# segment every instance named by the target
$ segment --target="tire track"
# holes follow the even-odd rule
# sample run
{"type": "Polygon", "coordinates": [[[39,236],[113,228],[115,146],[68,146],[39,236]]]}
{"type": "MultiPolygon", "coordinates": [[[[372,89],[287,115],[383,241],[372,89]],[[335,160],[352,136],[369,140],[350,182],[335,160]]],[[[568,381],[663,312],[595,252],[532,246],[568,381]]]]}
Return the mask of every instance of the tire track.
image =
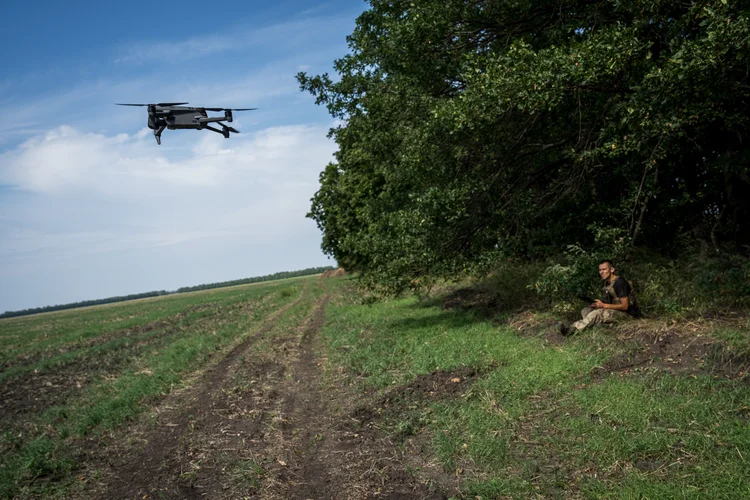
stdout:
{"type": "MultiPolygon", "coordinates": [[[[109,461],[111,479],[104,492],[100,497],[104,499],[119,498],[149,498],[152,494],[168,498],[202,498],[199,491],[190,485],[190,470],[185,467],[185,445],[192,430],[212,427],[207,410],[211,408],[213,396],[221,392],[231,373],[237,369],[243,357],[257,341],[273,329],[277,320],[306,297],[308,291],[306,286],[298,298],[270,315],[258,331],[242,340],[219,361],[202,374],[200,379],[187,390],[174,393],[167,397],[157,410],[157,428],[144,438],[145,446],[135,454],[130,453],[124,460],[109,461]]],[[[206,432],[215,432],[221,429],[209,428],[206,432]]]]}
{"type": "Polygon", "coordinates": [[[262,452],[267,470],[257,497],[271,499],[333,499],[366,498],[433,499],[448,498],[432,482],[421,480],[411,473],[403,452],[386,436],[376,429],[362,429],[359,422],[350,416],[349,409],[352,401],[346,388],[326,385],[322,382],[322,367],[326,361],[316,353],[321,352],[319,333],[325,321],[325,310],[329,297],[325,297],[318,306],[298,337],[295,355],[290,357],[289,378],[283,381],[278,418],[280,424],[262,452]]]}
{"type": "Polygon", "coordinates": [[[334,380],[324,382],[323,368],[326,364],[319,335],[331,295],[327,293],[315,302],[297,324],[268,336],[279,317],[302,300],[304,295],[273,315],[257,333],[239,343],[191,389],[170,395],[159,410],[157,427],[145,433],[143,445],[134,454],[132,445],[122,445],[123,438],[114,438],[114,444],[102,450],[101,456],[117,455],[117,445],[128,456],[110,461],[108,483],[95,488],[95,495],[89,489],[85,497],[115,498],[222,499],[251,498],[274,499],[382,498],[401,499],[447,498],[434,481],[422,479],[409,470],[414,461],[388,436],[375,427],[365,426],[355,416],[356,405],[350,389],[334,380]]]}

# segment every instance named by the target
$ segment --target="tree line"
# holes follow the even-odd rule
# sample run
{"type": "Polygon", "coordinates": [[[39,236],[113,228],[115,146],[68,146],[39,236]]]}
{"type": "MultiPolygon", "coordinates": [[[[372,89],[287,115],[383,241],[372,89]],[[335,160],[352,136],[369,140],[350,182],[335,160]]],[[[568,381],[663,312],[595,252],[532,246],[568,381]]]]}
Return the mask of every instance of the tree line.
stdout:
{"type": "Polygon", "coordinates": [[[163,290],[92,300],[49,306],[14,311],[10,311],[0,314],[0,318],[7,318],[84,307],[167,295],[225,287],[246,284],[319,274],[332,269],[331,265],[288,272],[280,272],[262,276],[188,287],[182,287],[172,292],[163,290]]]}
{"type": "Polygon", "coordinates": [[[481,268],[500,256],[549,258],[570,245],[592,246],[601,230],[615,230],[630,244],[674,256],[687,249],[706,254],[750,254],[750,47],[750,5],[740,0],[647,0],[633,3],[613,0],[371,0],[347,40],[351,51],[335,61],[336,76],[297,74],[301,89],[311,93],[338,121],[330,133],[340,147],[333,162],[325,167],[309,215],[323,231],[323,249],[349,271],[359,271],[365,283],[392,291],[418,287],[431,280],[481,268]]]}
{"type": "Polygon", "coordinates": [[[243,279],[186,287],[179,288],[176,293],[190,292],[232,286],[291,278],[317,274],[333,269],[332,265],[288,272],[280,272],[268,275],[243,279]]]}

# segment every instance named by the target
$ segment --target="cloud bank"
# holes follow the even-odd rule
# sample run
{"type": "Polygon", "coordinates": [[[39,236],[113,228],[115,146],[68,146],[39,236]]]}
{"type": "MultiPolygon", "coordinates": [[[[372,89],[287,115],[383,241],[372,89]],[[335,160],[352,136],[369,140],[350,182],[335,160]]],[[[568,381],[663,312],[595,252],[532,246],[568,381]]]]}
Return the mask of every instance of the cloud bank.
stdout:
{"type": "MultiPolygon", "coordinates": [[[[89,263],[100,261],[102,266],[132,261],[134,265],[149,265],[148,259],[156,259],[174,270],[159,268],[167,278],[155,287],[168,289],[202,282],[236,278],[288,268],[290,253],[306,249],[309,265],[325,265],[325,258],[309,242],[319,242],[316,225],[305,217],[310,199],[318,187],[318,174],[331,159],[336,145],[326,138],[327,127],[302,125],[273,127],[227,139],[208,131],[165,131],[162,147],[156,145],[150,130],[112,135],[88,133],[66,125],[31,138],[0,156],[0,183],[7,210],[0,218],[0,279],[11,284],[35,274],[41,282],[63,269],[75,269],[81,274],[74,280],[80,292],[65,300],[82,300],[110,294],[133,293],[150,289],[145,281],[125,289],[103,287],[89,263]],[[240,251],[254,266],[236,267],[242,256],[226,257],[240,251]],[[147,261],[137,264],[135,255],[147,261]]],[[[44,300],[18,300],[9,287],[0,297],[0,310],[47,304],[44,300]]]]}

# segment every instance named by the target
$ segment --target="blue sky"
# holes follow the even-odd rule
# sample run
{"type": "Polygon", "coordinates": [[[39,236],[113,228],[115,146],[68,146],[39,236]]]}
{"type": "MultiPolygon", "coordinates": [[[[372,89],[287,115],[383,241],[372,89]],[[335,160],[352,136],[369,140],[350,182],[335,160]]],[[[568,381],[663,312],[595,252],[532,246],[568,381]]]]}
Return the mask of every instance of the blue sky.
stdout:
{"type": "Polygon", "coordinates": [[[336,145],[325,136],[333,121],[325,109],[314,105],[313,97],[298,90],[296,72],[331,73],[333,60],[347,53],[346,37],[368,4],[358,1],[182,2],[5,1],[0,4],[4,28],[0,32],[0,101],[5,119],[0,123],[0,312],[240,278],[335,263],[320,252],[320,234],[314,222],[305,218],[321,170],[331,159],[336,145]],[[165,131],[159,147],[147,127],[144,109],[113,106],[115,102],[159,102],[186,101],[195,106],[258,107],[258,111],[236,113],[233,125],[243,133],[229,139],[203,130],[165,131]]]}

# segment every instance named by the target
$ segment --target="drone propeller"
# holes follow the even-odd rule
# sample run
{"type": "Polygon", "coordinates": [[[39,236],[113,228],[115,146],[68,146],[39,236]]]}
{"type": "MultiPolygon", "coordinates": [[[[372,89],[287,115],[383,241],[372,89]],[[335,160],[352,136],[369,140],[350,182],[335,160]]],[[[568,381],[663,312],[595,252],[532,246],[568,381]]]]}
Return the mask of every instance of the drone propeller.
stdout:
{"type": "Polygon", "coordinates": [[[179,105],[188,104],[188,102],[175,102],[173,103],[166,103],[146,104],[116,103],[115,102],[116,105],[129,106],[175,106],[179,105]]]}
{"type": "Polygon", "coordinates": [[[203,109],[207,111],[240,111],[255,110],[259,108],[211,108],[205,107],[201,109],[203,109]]]}

